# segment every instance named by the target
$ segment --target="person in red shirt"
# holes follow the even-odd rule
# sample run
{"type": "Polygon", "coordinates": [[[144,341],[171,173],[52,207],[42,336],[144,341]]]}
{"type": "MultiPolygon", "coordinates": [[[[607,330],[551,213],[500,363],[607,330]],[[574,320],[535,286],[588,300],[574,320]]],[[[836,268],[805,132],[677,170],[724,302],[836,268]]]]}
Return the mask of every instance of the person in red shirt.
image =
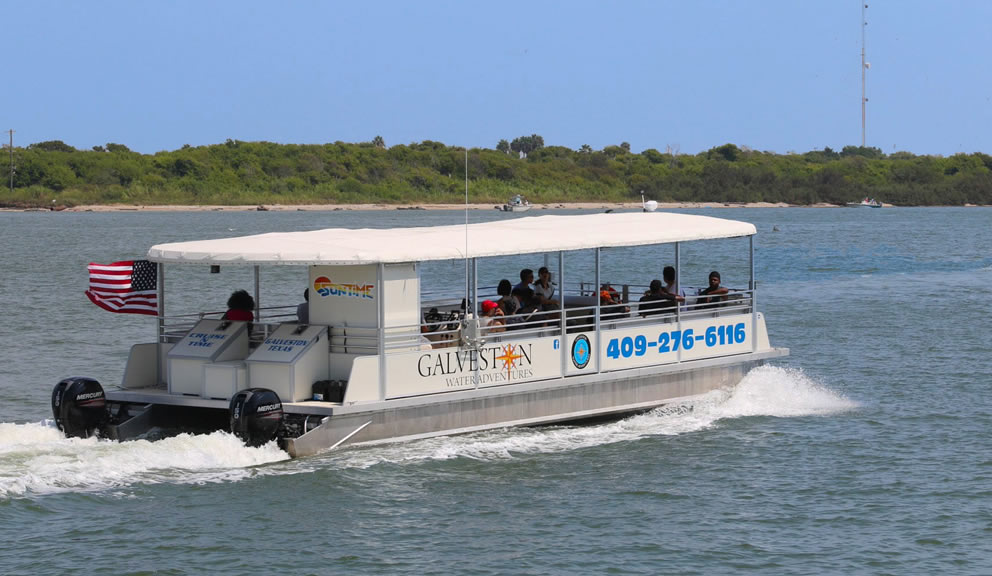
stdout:
{"type": "Polygon", "coordinates": [[[253,311],[255,304],[253,297],[244,290],[237,290],[231,294],[227,302],[228,310],[224,315],[224,319],[234,321],[242,321],[251,322],[254,318],[253,311]]]}

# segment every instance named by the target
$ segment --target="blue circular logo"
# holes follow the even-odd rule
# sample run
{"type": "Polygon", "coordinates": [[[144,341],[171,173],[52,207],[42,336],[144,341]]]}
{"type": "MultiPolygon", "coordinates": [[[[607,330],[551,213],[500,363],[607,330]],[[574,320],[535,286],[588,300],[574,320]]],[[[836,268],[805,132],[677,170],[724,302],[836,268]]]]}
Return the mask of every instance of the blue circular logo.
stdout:
{"type": "Polygon", "coordinates": [[[581,369],[585,368],[589,363],[591,355],[591,347],[588,338],[584,335],[579,335],[573,342],[571,350],[571,359],[576,368],[581,369]]]}

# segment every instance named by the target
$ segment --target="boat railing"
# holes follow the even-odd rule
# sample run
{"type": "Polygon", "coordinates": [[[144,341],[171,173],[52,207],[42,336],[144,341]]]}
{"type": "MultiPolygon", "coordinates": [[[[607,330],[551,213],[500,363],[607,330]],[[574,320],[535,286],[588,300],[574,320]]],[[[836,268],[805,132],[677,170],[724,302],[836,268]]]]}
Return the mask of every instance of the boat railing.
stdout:
{"type": "MultiPolygon", "coordinates": [[[[594,283],[579,283],[572,289],[566,289],[564,296],[565,327],[568,334],[595,330],[597,308],[602,330],[647,324],[661,324],[707,317],[748,313],[752,312],[753,290],[731,288],[729,293],[712,297],[687,295],[685,303],[642,311],[638,300],[648,287],[634,284],[616,285],[620,303],[600,306],[594,283]]],[[[463,344],[463,313],[461,298],[450,298],[425,301],[432,306],[422,314],[423,321],[414,325],[389,326],[382,335],[386,351],[452,347],[463,344]]],[[[479,334],[491,342],[561,335],[561,308],[550,308],[527,314],[501,316],[501,325],[483,326],[479,334]]],[[[380,332],[373,326],[329,326],[329,351],[360,355],[377,355],[380,332]]],[[[159,342],[172,344],[179,341],[203,318],[221,319],[225,311],[206,311],[197,313],[164,316],[160,325],[159,342]]],[[[296,307],[292,305],[259,308],[259,319],[253,322],[251,340],[253,347],[262,342],[282,323],[296,321],[296,307]]],[[[498,299],[487,287],[480,299],[498,299]]],[[[687,292],[696,293],[696,289],[687,286],[687,292]]]]}
{"type": "MultiPolygon", "coordinates": [[[[221,311],[203,311],[195,313],[162,316],[159,331],[159,342],[164,343],[175,343],[182,339],[201,319],[222,319],[227,310],[221,311]]],[[[296,320],[296,305],[258,308],[258,317],[252,324],[251,342],[258,343],[264,341],[280,324],[296,320]]]]}
{"type": "MultiPolygon", "coordinates": [[[[339,353],[351,355],[374,355],[378,353],[379,333],[375,327],[351,326],[329,326],[329,347],[331,353],[339,353]]],[[[393,331],[390,327],[387,331],[393,331]]]]}
{"type": "MultiPolygon", "coordinates": [[[[564,296],[565,304],[564,310],[566,330],[568,334],[595,330],[596,313],[598,308],[601,331],[637,325],[671,323],[709,317],[751,313],[754,292],[744,289],[731,289],[728,294],[710,297],[687,295],[686,300],[676,306],[674,302],[665,308],[641,309],[639,299],[648,287],[636,285],[621,285],[621,303],[600,305],[597,294],[588,289],[564,296]]],[[[417,325],[389,327],[384,337],[386,351],[455,347],[463,344],[463,318],[460,300],[447,299],[428,302],[435,305],[424,313],[424,321],[417,325]]],[[[503,341],[537,337],[561,336],[561,308],[550,308],[532,313],[498,316],[500,324],[483,326],[479,334],[489,341],[503,341]]],[[[495,295],[486,295],[479,299],[497,299],[495,295]]],[[[690,288],[691,292],[696,293],[698,289],[690,288]]]]}
{"type": "MultiPolygon", "coordinates": [[[[730,289],[727,294],[715,296],[699,296],[697,287],[685,287],[685,302],[642,310],[639,298],[647,292],[647,286],[633,284],[609,285],[615,290],[619,303],[600,306],[600,323],[608,328],[636,324],[642,324],[646,321],[663,323],[722,315],[750,313],[752,309],[753,291],[746,289],[730,289]]],[[[599,292],[592,290],[596,283],[579,283],[574,290],[566,290],[564,297],[568,332],[590,330],[594,324],[599,292]]]]}

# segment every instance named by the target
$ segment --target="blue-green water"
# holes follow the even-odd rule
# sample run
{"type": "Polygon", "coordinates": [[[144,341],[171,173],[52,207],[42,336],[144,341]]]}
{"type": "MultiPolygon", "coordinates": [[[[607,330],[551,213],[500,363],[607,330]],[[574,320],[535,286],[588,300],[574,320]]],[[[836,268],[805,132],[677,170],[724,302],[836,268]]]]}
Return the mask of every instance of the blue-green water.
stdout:
{"type": "MultiPolygon", "coordinates": [[[[597,426],[520,429],[333,452],[290,462],[276,448],[246,449],[227,434],[125,443],[63,439],[48,423],[51,386],[68,375],[91,375],[110,385],[119,381],[129,343],[153,338],[154,319],[105,313],[85,300],[86,264],[140,256],[155,242],[332,226],[383,226],[465,221],[460,212],[0,213],[0,395],[0,574],[455,574],[723,574],[991,574],[992,562],[992,339],[992,213],[987,209],[790,209],[694,210],[755,223],[759,306],[766,314],[773,344],[791,348],[791,357],[753,372],[737,388],[695,401],[690,409],[668,409],[597,426]]],[[[228,292],[252,283],[249,270],[225,269],[217,276],[191,268],[188,278],[169,276],[172,310],[221,307],[228,292]]],[[[718,261],[726,284],[741,284],[747,261],[725,261],[724,246],[683,249],[683,278],[691,284],[718,261]]],[[[612,277],[634,280],[658,275],[669,254],[634,254],[605,264],[612,277]]],[[[265,303],[295,302],[304,272],[288,268],[286,287],[263,293],[265,303]]],[[[461,262],[425,271],[427,278],[459,277],[461,262]]],[[[472,221],[506,216],[474,211],[472,221]]],[[[518,263],[496,264],[500,276],[518,263]]]]}

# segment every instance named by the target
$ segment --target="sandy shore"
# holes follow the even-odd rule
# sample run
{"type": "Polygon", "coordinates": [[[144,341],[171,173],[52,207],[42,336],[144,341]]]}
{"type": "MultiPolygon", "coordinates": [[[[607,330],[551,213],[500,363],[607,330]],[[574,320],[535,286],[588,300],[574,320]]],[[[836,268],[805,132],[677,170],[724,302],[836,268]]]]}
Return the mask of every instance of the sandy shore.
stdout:
{"type": "MultiPolygon", "coordinates": [[[[385,204],[333,204],[311,205],[284,205],[276,204],[229,206],[210,205],[202,206],[119,205],[85,205],[66,208],[65,211],[74,212],[158,211],[181,212],[223,211],[334,211],[351,210],[355,211],[370,210],[464,210],[465,204],[415,204],[407,205],[385,204]]],[[[641,208],[641,203],[584,202],[586,203],[564,203],[534,204],[531,212],[550,209],[625,210],[641,208]]],[[[680,202],[678,203],[658,203],[658,210],[678,208],[742,208],[787,207],[793,206],[785,203],[706,203],[680,202]]],[[[493,204],[470,204],[467,209],[476,210],[494,210],[498,206],[493,204]]],[[[813,207],[834,207],[829,204],[818,204],[813,207]]]]}

